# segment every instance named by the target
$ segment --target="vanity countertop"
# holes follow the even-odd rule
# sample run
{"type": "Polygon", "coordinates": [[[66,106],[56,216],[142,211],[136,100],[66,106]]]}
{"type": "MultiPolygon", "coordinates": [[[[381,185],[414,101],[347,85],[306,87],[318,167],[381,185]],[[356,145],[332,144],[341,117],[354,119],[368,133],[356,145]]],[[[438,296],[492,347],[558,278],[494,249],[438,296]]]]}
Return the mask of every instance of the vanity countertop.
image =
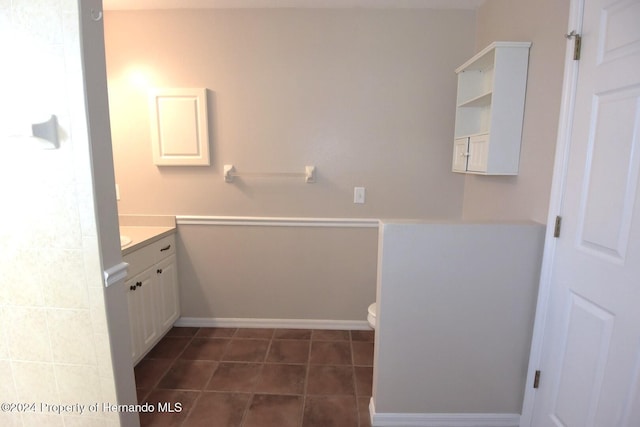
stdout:
{"type": "Polygon", "coordinates": [[[140,248],[163,238],[176,232],[175,217],[140,216],[124,215],[119,217],[120,223],[120,235],[130,238],[131,242],[122,247],[122,255],[126,255],[140,248]]]}

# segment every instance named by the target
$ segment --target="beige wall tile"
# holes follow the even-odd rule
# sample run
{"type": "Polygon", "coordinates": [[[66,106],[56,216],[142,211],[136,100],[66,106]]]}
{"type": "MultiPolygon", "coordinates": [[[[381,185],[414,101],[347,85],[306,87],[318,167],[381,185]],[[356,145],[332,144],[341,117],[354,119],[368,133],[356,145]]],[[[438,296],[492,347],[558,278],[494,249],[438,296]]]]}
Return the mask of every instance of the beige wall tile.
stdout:
{"type": "Polygon", "coordinates": [[[8,360],[0,360],[0,377],[3,381],[0,381],[0,396],[2,397],[2,401],[7,402],[17,402],[17,395],[16,395],[12,371],[11,364],[8,360]]]}
{"type": "MultiPolygon", "coordinates": [[[[22,427],[22,422],[20,418],[20,414],[18,413],[4,412],[0,412],[0,424],[4,427],[22,427]]],[[[2,17],[0,16],[0,25],[2,21],[2,17]]],[[[0,14],[1,15],[1,11],[0,14]]]]}
{"type": "Polygon", "coordinates": [[[56,378],[54,370],[53,364],[47,363],[23,362],[13,361],[12,364],[17,397],[21,401],[33,401],[40,402],[59,403],[56,378]]]}
{"type": "Polygon", "coordinates": [[[47,318],[50,329],[50,336],[53,360],[58,363],[68,363],[94,365],[97,363],[95,351],[94,338],[89,310],[53,309],[47,310],[47,318]]]}
{"type": "Polygon", "coordinates": [[[107,420],[101,417],[91,416],[74,416],[68,415],[64,417],[65,427],[107,427],[107,420]]]}
{"type": "Polygon", "coordinates": [[[93,366],[71,365],[56,365],[55,370],[58,381],[58,385],[60,400],[63,403],[73,404],[77,403],[84,404],[92,404],[103,401],[97,367],[93,366]]]}
{"type": "Polygon", "coordinates": [[[37,248],[15,246],[15,245],[3,252],[0,261],[0,270],[3,276],[0,280],[0,301],[7,305],[24,306],[39,306],[43,304],[42,289],[47,283],[42,264],[34,261],[40,259],[41,250],[37,248]]]}
{"type": "Polygon", "coordinates": [[[52,361],[52,356],[47,323],[46,312],[43,308],[21,307],[10,307],[5,310],[5,316],[8,325],[10,325],[8,332],[9,344],[9,350],[13,360],[32,361],[39,361],[48,362],[52,361]]]}
{"type": "Polygon", "coordinates": [[[47,413],[22,413],[22,421],[24,426],[52,427],[64,427],[64,421],[62,416],[57,414],[47,413]]]}
{"type": "Polygon", "coordinates": [[[8,325],[7,321],[5,317],[5,309],[0,305],[0,361],[4,360],[8,360],[10,357],[8,346],[8,325]]]}
{"type": "Polygon", "coordinates": [[[47,307],[70,308],[88,308],[88,298],[85,274],[84,269],[84,258],[82,249],[57,249],[53,248],[49,250],[50,254],[47,261],[47,270],[55,273],[48,275],[48,284],[43,289],[44,302],[47,307]]]}

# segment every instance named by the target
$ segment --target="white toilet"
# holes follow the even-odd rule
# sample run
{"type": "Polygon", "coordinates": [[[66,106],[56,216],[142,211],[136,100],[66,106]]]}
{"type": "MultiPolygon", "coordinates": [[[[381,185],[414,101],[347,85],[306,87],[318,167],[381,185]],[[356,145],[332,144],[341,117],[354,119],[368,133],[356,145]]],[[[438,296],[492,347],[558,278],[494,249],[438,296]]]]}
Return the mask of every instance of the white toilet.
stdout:
{"type": "Polygon", "coordinates": [[[367,319],[370,326],[374,329],[376,328],[376,311],[377,307],[375,302],[371,304],[370,304],[368,308],[368,312],[367,319]]]}

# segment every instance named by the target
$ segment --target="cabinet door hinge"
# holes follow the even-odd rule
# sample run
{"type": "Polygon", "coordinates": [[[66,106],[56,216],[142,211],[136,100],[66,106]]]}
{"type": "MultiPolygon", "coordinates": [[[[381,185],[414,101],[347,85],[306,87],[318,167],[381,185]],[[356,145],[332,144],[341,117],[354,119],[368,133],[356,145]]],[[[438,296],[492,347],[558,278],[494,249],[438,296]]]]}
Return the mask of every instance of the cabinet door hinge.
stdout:
{"type": "Polygon", "coordinates": [[[553,234],[554,238],[559,238],[561,229],[562,217],[558,215],[559,216],[556,216],[554,228],[554,232],[553,234]]]}
{"type": "Polygon", "coordinates": [[[565,36],[567,39],[574,39],[574,47],[573,58],[574,60],[578,60],[580,59],[581,47],[581,36],[574,30],[573,29],[570,33],[565,36]]]}
{"type": "Polygon", "coordinates": [[[535,373],[534,379],[533,388],[536,389],[539,387],[540,375],[540,370],[536,370],[535,373]]]}

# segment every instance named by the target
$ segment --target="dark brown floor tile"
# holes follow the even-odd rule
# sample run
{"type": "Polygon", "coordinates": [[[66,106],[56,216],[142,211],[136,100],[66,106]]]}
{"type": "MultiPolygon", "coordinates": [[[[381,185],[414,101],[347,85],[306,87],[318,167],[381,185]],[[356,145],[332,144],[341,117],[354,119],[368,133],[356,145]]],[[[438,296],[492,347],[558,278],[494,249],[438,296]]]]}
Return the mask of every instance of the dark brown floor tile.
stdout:
{"type": "Polygon", "coordinates": [[[358,417],[356,401],[353,396],[311,396],[306,398],[304,410],[303,427],[354,427],[358,425],[358,417]]]}
{"type": "Polygon", "coordinates": [[[190,413],[184,425],[190,427],[240,427],[243,415],[245,411],[251,395],[250,394],[232,393],[203,392],[190,413]]]}
{"type": "Polygon", "coordinates": [[[354,365],[365,366],[373,366],[374,350],[374,342],[357,342],[355,341],[351,343],[353,352],[353,359],[354,365]]]}
{"type": "Polygon", "coordinates": [[[359,417],[359,427],[371,427],[371,418],[370,414],[369,409],[370,398],[359,397],[357,400],[358,409],[359,417]]]}
{"type": "Polygon", "coordinates": [[[315,329],[317,330],[312,330],[312,340],[327,341],[350,341],[350,336],[349,331],[345,330],[321,330],[315,329]]]}
{"type": "Polygon", "coordinates": [[[271,339],[275,330],[271,328],[240,328],[235,332],[234,338],[250,338],[267,339],[271,339]]]}
{"type": "Polygon", "coordinates": [[[307,363],[309,358],[310,340],[276,340],[272,341],[267,358],[267,362],[288,363],[307,363]]]}
{"type": "Polygon", "coordinates": [[[211,379],[207,385],[205,390],[218,391],[253,392],[260,376],[262,365],[253,363],[223,363],[219,365],[211,379]]]}
{"type": "Polygon", "coordinates": [[[199,394],[199,392],[170,390],[154,390],[147,399],[148,402],[154,405],[155,412],[140,412],[140,423],[141,427],[176,427],[181,426],[199,394]],[[163,412],[158,410],[158,404],[162,405],[166,405],[163,412]],[[165,409],[170,408],[175,412],[170,412],[165,409]]]}
{"type": "Polygon", "coordinates": [[[145,357],[148,359],[173,359],[177,358],[187,345],[191,339],[191,337],[170,337],[166,336],[159,341],[145,357]]]}
{"type": "Polygon", "coordinates": [[[228,338],[233,336],[238,328],[229,328],[207,327],[202,327],[198,332],[195,337],[204,338],[228,338]]]}
{"type": "Polygon", "coordinates": [[[137,388],[150,390],[155,386],[168,370],[172,363],[172,360],[162,359],[142,359],[136,366],[134,370],[136,385],[137,388]]]}
{"type": "Polygon", "coordinates": [[[172,337],[180,336],[185,337],[192,337],[197,334],[197,333],[200,328],[196,327],[176,327],[174,326],[169,330],[165,336],[172,337]]]}
{"type": "Polygon", "coordinates": [[[312,331],[308,329],[276,329],[274,335],[273,339],[290,339],[307,340],[311,339],[311,335],[312,331]]]}
{"type": "Polygon", "coordinates": [[[310,364],[341,365],[348,365],[352,364],[350,341],[313,341],[311,345],[310,360],[310,364]]]}
{"type": "Polygon", "coordinates": [[[304,365],[266,364],[263,367],[260,379],[255,389],[256,392],[261,393],[284,394],[303,394],[307,367],[304,365]]]}
{"type": "Polygon", "coordinates": [[[247,339],[233,339],[229,344],[225,353],[223,356],[222,360],[227,361],[236,361],[259,362],[264,361],[269,343],[269,340],[247,339]]]}
{"type": "Polygon", "coordinates": [[[307,394],[312,395],[329,395],[333,394],[342,395],[353,395],[355,392],[354,387],[353,368],[348,366],[309,365],[309,369],[307,384],[307,394]]]}
{"type": "Polygon", "coordinates": [[[202,390],[209,381],[219,363],[212,361],[204,361],[176,360],[156,388],[163,389],[202,390]]]}
{"type": "Polygon", "coordinates": [[[149,394],[150,393],[150,389],[148,389],[136,388],[137,399],[138,403],[142,403],[149,394]]]}
{"type": "Polygon", "coordinates": [[[352,330],[351,333],[351,340],[354,341],[358,341],[373,342],[375,338],[375,331],[373,330],[352,330]]]}
{"type": "Polygon", "coordinates": [[[372,392],[372,387],[373,367],[367,367],[355,366],[354,369],[356,388],[356,394],[359,396],[370,397],[372,392]]]}
{"type": "Polygon", "coordinates": [[[198,360],[220,360],[230,340],[228,339],[206,338],[194,338],[189,344],[180,356],[181,359],[198,360]]]}
{"type": "Polygon", "coordinates": [[[265,395],[258,395],[254,396],[242,427],[299,427],[303,406],[303,396],[265,395]]]}

